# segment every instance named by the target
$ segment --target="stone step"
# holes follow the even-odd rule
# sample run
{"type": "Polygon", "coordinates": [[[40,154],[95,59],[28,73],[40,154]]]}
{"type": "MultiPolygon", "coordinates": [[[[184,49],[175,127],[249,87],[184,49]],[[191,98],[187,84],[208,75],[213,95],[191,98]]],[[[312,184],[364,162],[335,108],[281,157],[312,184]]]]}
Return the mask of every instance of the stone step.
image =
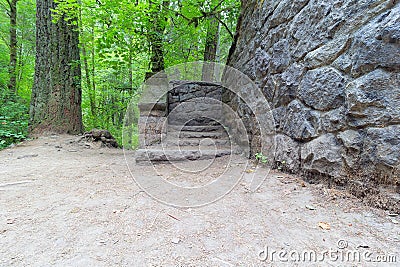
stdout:
{"type": "Polygon", "coordinates": [[[167,146],[194,146],[196,147],[200,145],[202,146],[215,147],[213,146],[222,147],[220,146],[230,147],[230,143],[229,139],[213,139],[211,140],[207,138],[208,139],[192,138],[174,138],[168,137],[162,142],[167,146]]]}
{"type": "Polygon", "coordinates": [[[201,148],[203,149],[183,148],[172,148],[164,149],[161,147],[153,147],[155,148],[141,149],[137,150],[135,154],[135,159],[137,163],[144,162],[159,162],[163,163],[172,162],[176,162],[190,160],[201,160],[212,159],[232,154],[231,153],[231,150],[221,149],[213,150],[207,149],[201,148]]]}
{"type": "Polygon", "coordinates": [[[184,121],[178,120],[173,119],[175,118],[170,118],[169,116],[168,121],[169,125],[178,126],[182,126],[180,125],[185,124],[188,126],[220,126],[220,123],[212,119],[202,118],[196,118],[189,121],[183,120],[184,121]]]}
{"type": "Polygon", "coordinates": [[[171,132],[176,131],[180,131],[199,132],[212,132],[219,131],[223,132],[224,130],[224,129],[221,125],[213,126],[204,125],[200,126],[183,126],[183,127],[179,125],[168,125],[168,132],[171,131],[171,132]]]}
{"type": "Polygon", "coordinates": [[[167,133],[167,136],[173,138],[177,139],[182,138],[191,138],[202,139],[206,138],[219,139],[226,138],[229,136],[224,132],[220,131],[206,132],[201,132],[183,131],[171,131],[167,133]]]}

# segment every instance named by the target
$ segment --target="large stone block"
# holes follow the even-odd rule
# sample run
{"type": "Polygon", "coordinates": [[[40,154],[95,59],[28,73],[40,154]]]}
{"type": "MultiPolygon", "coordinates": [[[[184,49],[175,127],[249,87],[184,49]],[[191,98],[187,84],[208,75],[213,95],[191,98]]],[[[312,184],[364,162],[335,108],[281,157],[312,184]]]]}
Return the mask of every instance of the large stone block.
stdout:
{"type": "Polygon", "coordinates": [[[301,165],[303,170],[307,172],[326,176],[331,177],[340,177],[343,173],[342,148],[336,137],[332,134],[326,134],[315,139],[310,142],[306,143],[301,149],[301,165]]]}
{"type": "Polygon", "coordinates": [[[400,23],[400,6],[398,5],[391,10],[389,10],[373,19],[370,23],[361,28],[354,36],[354,41],[350,49],[352,56],[353,65],[352,66],[352,75],[359,76],[372,71],[378,67],[385,68],[397,71],[400,71],[400,28],[398,27],[400,23]]]}
{"type": "Polygon", "coordinates": [[[343,145],[344,149],[342,152],[342,154],[344,161],[349,168],[354,171],[359,171],[361,165],[360,158],[361,160],[361,155],[364,139],[364,137],[361,132],[353,130],[349,130],[339,133],[338,137],[343,145]]]}
{"type": "Polygon", "coordinates": [[[289,50],[290,45],[288,40],[287,39],[283,39],[274,44],[274,45],[271,52],[272,56],[269,68],[271,73],[278,73],[282,72],[289,66],[291,58],[289,53],[286,52],[289,50]]]}
{"type": "Polygon", "coordinates": [[[284,171],[294,172],[298,172],[300,169],[300,147],[299,143],[295,141],[291,138],[285,135],[278,134],[275,138],[276,149],[275,154],[275,165],[284,171]]]}
{"type": "Polygon", "coordinates": [[[295,100],[288,105],[284,119],[280,121],[280,130],[287,135],[299,141],[307,141],[313,138],[318,137],[320,130],[320,114],[317,112],[305,107],[299,101],[295,100]]]}
{"type": "Polygon", "coordinates": [[[270,91],[273,91],[273,99],[272,101],[274,106],[277,107],[287,105],[292,101],[297,98],[297,90],[305,71],[304,65],[293,63],[284,73],[272,76],[268,85],[270,87],[270,91]]]}
{"type": "MultiPolygon", "coordinates": [[[[394,125],[389,127],[381,128],[369,128],[367,131],[362,153],[362,159],[367,165],[374,166],[377,171],[386,171],[386,172],[390,178],[390,171],[397,169],[398,171],[400,168],[400,125],[394,125]]],[[[400,177],[396,177],[397,181],[400,182],[400,177]]]]}
{"type": "Polygon", "coordinates": [[[400,73],[390,73],[379,69],[359,78],[348,85],[346,91],[346,104],[348,120],[349,125],[356,127],[365,127],[371,125],[378,126],[396,123],[396,124],[400,123],[400,73]]]}
{"type": "Polygon", "coordinates": [[[299,87],[299,97],[309,106],[315,109],[325,111],[337,108],[343,105],[344,101],[344,95],[346,80],[336,69],[325,67],[309,71],[306,73],[299,87]]]}
{"type": "Polygon", "coordinates": [[[346,110],[344,107],[340,107],[340,108],[327,112],[322,115],[321,116],[321,125],[324,132],[336,132],[344,129],[347,127],[346,120],[346,110]]]}

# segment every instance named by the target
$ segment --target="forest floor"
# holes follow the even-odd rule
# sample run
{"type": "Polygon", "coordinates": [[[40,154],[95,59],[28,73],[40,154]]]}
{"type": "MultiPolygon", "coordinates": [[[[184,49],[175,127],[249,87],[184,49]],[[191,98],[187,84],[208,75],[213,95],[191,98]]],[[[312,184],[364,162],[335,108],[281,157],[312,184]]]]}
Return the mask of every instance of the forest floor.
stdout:
{"type": "MultiPolygon", "coordinates": [[[[127,167],[123,150],[85,146],[72,142],[77,137],[65,136],[49,136],[25,142],[15,147],[0,151],[0,266],[239,266],[376,266],[383,262],[380,266],[400,266],[400,217],[385,211],[371,208],[344,192],[306,183],[299,178],[272,171],[257,192],[249,192],[246,178],[221,200],[200,208],[176,208],[160,203],[149,196],[137,186],[127,167]],[[314,252],[318,262],[308,259],[314,252]]],[[[182,175],[174,170],[172,165],[162,165],[163,175],[181,181],[195,179],[195,175],[182,175]]],[[[224,167],[224,157],[207,170],[211,173],[224,167]]],[[[144,173],[149,166],[140,166],[136,175],[140,175],[141,167],[144,173]]],[[[126,156],[130,160],[134,152],[128,152],[126,156]]],[[[258,169],[253,168],[251,172],[258,173],[258,169]]]]}

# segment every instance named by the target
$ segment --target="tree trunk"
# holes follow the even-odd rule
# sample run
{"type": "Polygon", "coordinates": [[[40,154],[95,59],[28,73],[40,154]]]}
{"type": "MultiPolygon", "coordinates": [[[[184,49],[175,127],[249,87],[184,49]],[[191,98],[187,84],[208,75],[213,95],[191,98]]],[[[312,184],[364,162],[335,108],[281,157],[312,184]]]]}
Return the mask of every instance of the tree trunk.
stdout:
{"type": "MultiPolygon", "coordinates": [[[[90,105],[90,110],[92,121],[95,127],[96,127],[97,124],[96,119],[96,106],[95,91],[92,86],[91,78],[91,74],[89,69],[88,58],[85,41],[84,41],[82,42],[81,43],[81,48],[83,60],[83,65],[85,72],[85,77],[86,85],[88,92],[89,99],[90,105]]],[[[82,15],[82,11],[80,8],[79,17],[79,22],[81,31],[80,33],[82,39],[84,36],[83,28],[82,15]]],[[[92,35],[93,36],[94,35],[94,31],[93,30],[92,35]]],[[[81,4],[81,1],[78,3],[81,4]]],[[[94,42],[93,45],[94,47],[94,42]]]]}
{"type": "Polygon", "coordinates": [[[76,25],[74,27],[72,22],[76,22],[78,18],[73,18],[67,23],[63,16],[55,23],[52,22],[52,9],[56,9],[56,5],[53,0],[37,0],[36,31],[36,55],[34,85],[33,84],[30,112],[30,130],[35,133],[46,132],[68,133],[73,134],[82,132],[81,95],[81,76],[79,46],[79,32],[76,25]]]}
{"type": "MultiPolygon", "coordinates": [[[[203,62],[215,62],[217,57],[217,53],[219,38],[219,23],[217,19],[213,17],[213,18],[210,19],[208,28],[207,29],[206,40],[203,60],[205,61],[203,62]]],[[[214,77],[214,65],[212,64],[205,64],[203,65],[202,76],[202,80],[208,81],[212,81],[214,77]]]]}
{"type": "Polygon", "coordinates": [[[10,54],[9,77],[9,82],[8,87],[10,92],[14,92],[16,95],[17,91],[17,75],[16,71],[17,61],[17,1],[19,0],[10,0],[8,1],[10,9],[9,15],[10,17],[10,54]]]}
{"type": "Polygon", "coordinates": [[[150,0],[151,16],[151,22],[154,26],[148,36],[148,40],[150,45],[151,53],[151,70],[152,74],[162,71],[165,67],[164,61],[163,40],[164,33],[166,24],[166,17],[165,13],[167,8],[169,4],[169,0],[164,0],[161,5],[155,7],[155,4],[150,0]]]}
{"type": "Polygon", "coordinates": [[[131,93],[133,93],[133,56],[132,45],[130,45],[129,52],[129,78],[128,76],[129,80],[129,88],[131,93]]]}

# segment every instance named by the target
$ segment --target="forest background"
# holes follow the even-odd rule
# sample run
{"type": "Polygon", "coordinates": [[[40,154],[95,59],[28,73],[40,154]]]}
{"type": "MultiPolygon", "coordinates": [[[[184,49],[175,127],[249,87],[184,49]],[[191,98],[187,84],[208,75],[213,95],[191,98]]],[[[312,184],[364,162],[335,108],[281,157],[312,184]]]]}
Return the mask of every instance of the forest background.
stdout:
{"type": "MultiPolygon", "coordinates": [[[[52,12],[52,19],[54,23],[62,19],[74,25],[79,34],[79,39],[82,98],[82,118],[85,131],[94,128],[108,129],[120,144],[125,110],[130,101],[138,101],[141,93],[141,86],[146,78],[165,68],[186,62],[199,61],[209,61],[225,64],[233,40],[241,2],[237,0],[126,0],[118,1],[96,0],[55,0],[56,7],[52,12]]],[[[36,0],[0,0],[0,149],[28,138],[29,112],[35,72],[36,44],[36,0]]],[[[133,141],[133,146],[137,146],[137,135],[134,135],[133,141]]]]}

